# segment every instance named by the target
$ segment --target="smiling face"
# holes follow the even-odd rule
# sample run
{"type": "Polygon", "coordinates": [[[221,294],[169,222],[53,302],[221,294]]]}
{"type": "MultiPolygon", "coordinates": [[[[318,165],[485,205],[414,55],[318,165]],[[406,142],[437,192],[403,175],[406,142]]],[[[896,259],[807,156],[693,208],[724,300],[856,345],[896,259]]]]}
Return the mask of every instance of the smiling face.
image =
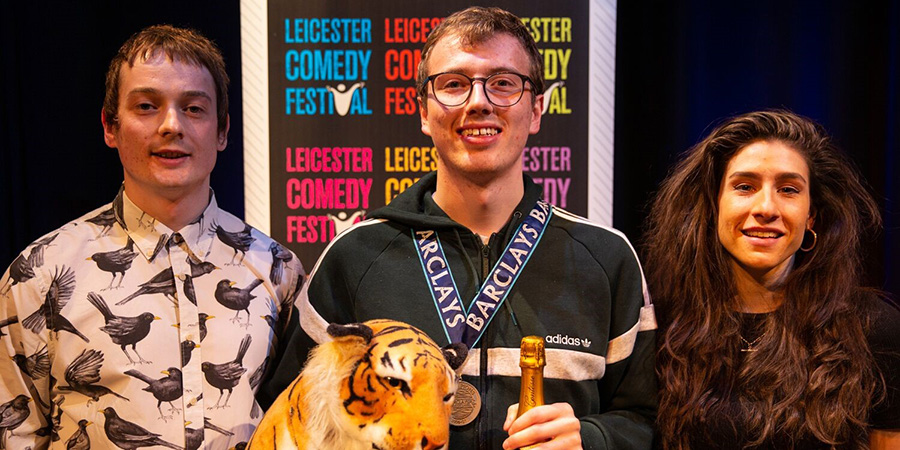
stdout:
{"type": "Polygon", "coordinates": [[[126,63],[121,67],[117,119],[102,116],[106,145],[117,149],[124,169],[125,191],[138,205],[160,199],[174,201],[191,196],[207,195],[210,174],[215,164],[217,153],[225,148],[228,126],[219,132],[217,125],[215,85],[209,71],[204,67],[171,59],[159,52],[146,60],[139,57],[131,68],[126,63]]]}
{"type": "Polygon", "coordinates": [[[719,189],[717,228],[719,240],[731,257],[735,270],[742,270],[759,280],[767,279],[774,280],[781,279],[790,269],[794,255],[801,246],[806,228],[812,228],[814,221],[811,208],[810,177],[807,162],[799,152],[777,141],[757,141],[746,146],[735,154],[728,163],[719,189]]]}
{"type": "MultiPolygon", "coordinates": [[[[535,134],[540,128],[541,96],[533,102],[532,85],[526,84],[528,90],[517,104],[509,107],[494,106],[486,98],[481,82],[476,82],[467,102],[457,107],[446,107],[433,98],[431,86],[426,87],[426,96],[420,109],[422,132],[432,137],[439,155],[438,166],[439,173],[454,174],[473,181],[499,179],[521,171],[521,155],[529,134],[535,134]]],[[[446,72],[458,72],[473,78],[486,77],[499,72],[529,73],[530,64],[528,55],[520,42],[508,33],[500,33],[483,42],[469,46],[462,45],[457,35],[447,35],[434,45],[426,68],[428,75],[446,72]]]]}

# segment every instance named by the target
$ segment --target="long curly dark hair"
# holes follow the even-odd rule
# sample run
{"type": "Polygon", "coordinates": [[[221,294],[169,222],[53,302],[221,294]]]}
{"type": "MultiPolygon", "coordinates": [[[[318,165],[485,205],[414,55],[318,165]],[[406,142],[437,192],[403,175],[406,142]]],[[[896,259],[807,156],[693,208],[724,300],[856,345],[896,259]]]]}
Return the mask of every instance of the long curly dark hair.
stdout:
{"type": "Polygon", "coordinates": [[[842,448],[867,448],[867,418],[880,377],[865,337],[873,295],[860,287],[861,250],[859,237],[867,230],[879,230],[881,222],[878,207],[854,169],[821,126],[786,110],[752,112],[728,120],[686,153],[661,186],[653,202],[644,242],[645,264],[660,323],[657,369],[660,380],[659,429],[664,449],[686,449],[697,436],[710,436],[705,418],[728,413],[723,398],[741,398],[743,418],[739,426],[751,438],[748,447],[770,441],[776,433],[802,439],[813,439],[842,448]],[[785,302],[765,321],[765,339],[754,353],[740,354],[740,306],[728,253],[719,242],[716,226],[720,183],[731,158],[746,145],[759,141],[776,141],[800,152],[808,163],[817,243],[811,251],[795,253],[793,267],[781,286],[785,302]]]}

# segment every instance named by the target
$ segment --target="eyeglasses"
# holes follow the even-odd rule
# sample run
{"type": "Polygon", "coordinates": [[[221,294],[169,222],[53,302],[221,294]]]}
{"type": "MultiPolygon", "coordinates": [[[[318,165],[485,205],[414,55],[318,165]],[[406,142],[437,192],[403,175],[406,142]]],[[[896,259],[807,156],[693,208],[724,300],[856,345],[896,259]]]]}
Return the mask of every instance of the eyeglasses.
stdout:
{"type": "Polygon", "coordinates": [[[486,77],[473,78],[460,73],[446,72],[428,76],[425,83],[431,82],[432,92],[436,100],[444,106],[453,107],[466,103],[471,95],[473,86],[476,81],[482,82],[484,92],[488,101],[495,106],[508,107],[517,104],[521,99],[526,88],[526,82],[534,86],[529,77],[513,72],[499,72],[486,77]]]}

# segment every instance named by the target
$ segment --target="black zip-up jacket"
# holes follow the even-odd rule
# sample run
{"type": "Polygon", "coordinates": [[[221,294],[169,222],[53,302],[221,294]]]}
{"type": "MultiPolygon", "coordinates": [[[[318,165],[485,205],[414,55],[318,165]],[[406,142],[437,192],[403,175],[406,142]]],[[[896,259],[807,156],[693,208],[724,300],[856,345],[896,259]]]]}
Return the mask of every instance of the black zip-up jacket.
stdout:
{"type": "MultiPolygon", "coordinates": [[[[501,429],[509,406],[517,402],[520,386],[518,360],[520,338],[538,334],[546,339],[545,403],[568,402],[581,422],[584,449],[650,449],[656,410],[656,380],[654,370],[654,338],[656,323],[638,261],[631,245],[620,232],[596,225],[556,207],[542,238],[506,300],[463,366],[463,379],[473,384],[482,395],[483,407],[476,421],[462,427],[451,427],[450,449],[499,449],[508,434],[501,429]]],[[[329,322],[350,323],[384,317],[407,322],[427,332],[440,346],[448,343],[413,241],[411,230],[436,230],[463,301],[467,307],[520,224],[540,196],[542,190],[525,175],[525,194],[506,226],[492,235],[486,246],[478,235],[449,218],[432,199],[437,175],[429,173],[385,207],[371,213],[367,219],[335,238],[319,259],[296,303],[299,319],[275,369],[258,396],[266,408],[297,375],[313,345],[329,338],[324,330],[329,322]]]]}

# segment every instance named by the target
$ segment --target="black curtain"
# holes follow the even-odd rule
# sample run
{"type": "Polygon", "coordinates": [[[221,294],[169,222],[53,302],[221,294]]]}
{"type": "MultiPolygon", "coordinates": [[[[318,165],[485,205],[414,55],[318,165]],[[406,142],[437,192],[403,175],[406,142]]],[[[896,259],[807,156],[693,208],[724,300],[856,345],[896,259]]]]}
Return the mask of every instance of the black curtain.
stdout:
{"type": "MultiPolygon", "coordinates": [[[[639,244],[648,199],[679,154],[701,139],[719,119],[755,109],[785,107],[821,122],[859,167],[883,209],[886,230],[878,236],[867,237],[869,283],[900,294],[900,184],[893,179],[900,166],[898,158],[900,115],[900,2],[806,1],[699,1],[657,2],[625,0],[618,2],[617,49],[614,225],[639,244]]],[[[111,200],[123,178],[117,155],[103,144],[99,118],[107,64],[126,37],[149,24],[165,23],[196,28],[221,45],[229,71],[232,126],[227,150],[221,154],[211,181],[222,206],[242,217],[243,191],[239,0],[126,2],[34,2],[15,0],[0,4],[0,244],[0,266],[6,267],[30,241],[111,200]]]]}
{"type": "Polygon", "coordinates": [[[883,210],[885,229],[879,236],[866,236],[868,284],[900,294],[900,205],[900,185],[893,177],[900,172],[897,152],[900,147],[900,84],[900,2],[806,1],[690,1],[672,2],[618,1],[615,146],[614,225],[638,242],[650,197],[679,155],[704,137],[723,118],[758,109],[787,108],[822,123],[859,168],[883,210]]]}

